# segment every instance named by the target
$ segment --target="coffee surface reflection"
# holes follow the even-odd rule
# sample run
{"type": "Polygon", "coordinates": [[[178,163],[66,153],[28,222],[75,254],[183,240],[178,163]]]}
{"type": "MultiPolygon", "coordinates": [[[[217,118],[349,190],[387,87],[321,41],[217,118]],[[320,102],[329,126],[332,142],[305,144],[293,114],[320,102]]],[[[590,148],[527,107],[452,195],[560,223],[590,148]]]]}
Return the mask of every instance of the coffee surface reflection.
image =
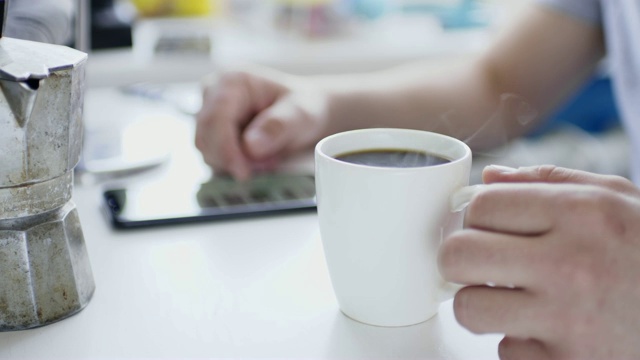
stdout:
{"type": "Polygon", "coordinates": [[[343,153],[334,157],[338,160],[359,165],[382,167],[407,168],[432,166],[449,163],[450,160],[438,155],[428,153],[414,150],[398,149],[375,149],[373,150],[367,150],[343,153]]]}

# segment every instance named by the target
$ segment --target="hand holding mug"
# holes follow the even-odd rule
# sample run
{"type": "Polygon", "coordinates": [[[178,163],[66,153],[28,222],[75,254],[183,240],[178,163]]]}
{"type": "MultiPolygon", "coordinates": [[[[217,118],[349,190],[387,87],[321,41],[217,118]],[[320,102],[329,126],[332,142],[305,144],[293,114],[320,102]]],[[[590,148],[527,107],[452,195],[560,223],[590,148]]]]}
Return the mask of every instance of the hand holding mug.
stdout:
{"type": "Polygon", "coordinates": [[[640,288],[638,284],[640,273],[640,191],[628,181],[622,178],[547,166],[519,169],[488,167],[484,173],[485,187],[474,196],[466,211],[465,229],[454,233],[444,241],[439,254],[440,271],[446,280],[469,285],[457,293],[454,303],[455,314],[461,324],[476,333],[506,333],[499,350],[502,358],[532,359],[555,358],[639,358],[640,352],[637,337],[640,332],[640,288]]]}

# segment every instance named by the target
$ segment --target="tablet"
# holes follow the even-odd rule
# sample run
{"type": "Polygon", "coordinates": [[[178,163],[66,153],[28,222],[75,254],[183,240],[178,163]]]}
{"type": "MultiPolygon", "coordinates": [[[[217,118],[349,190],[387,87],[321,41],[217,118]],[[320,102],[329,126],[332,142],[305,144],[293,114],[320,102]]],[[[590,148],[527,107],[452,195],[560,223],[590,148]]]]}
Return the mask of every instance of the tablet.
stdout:
{"type": "Polygon", "coordinates": [[[271,174],[257,176],[249,181],[240,183],[229,177],[214,177],[209,181],[190,188],[173,184],[157,184],[124,188],[107,189],[103,194],[103,204],[112,225],[116,228],[123,229],[229,219],[253,216],[273,215],[289,212],[316,210],[314,177],[310,175],[288,174],[271,174]]]}

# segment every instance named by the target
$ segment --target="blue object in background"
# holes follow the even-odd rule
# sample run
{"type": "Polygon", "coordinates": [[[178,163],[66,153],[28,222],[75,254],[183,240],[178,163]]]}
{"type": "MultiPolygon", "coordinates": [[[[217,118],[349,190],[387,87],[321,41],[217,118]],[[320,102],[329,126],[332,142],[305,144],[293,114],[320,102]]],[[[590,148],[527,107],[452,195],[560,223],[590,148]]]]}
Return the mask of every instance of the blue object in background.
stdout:
{"type": "Polygon", "coordinates": [[[582,88],[563,106],[557,111],[551,115],[548,121],[542,126],[533,132],[531,136],[538,136],[565,124],[571,124],[591,133],[597,133],[606,131],[620,124],[619,115],[613,94],[611,80],[605,76],[597,76],[590,81],[582,88]]]}
{"type": "Polygon", "coordinates": [[[392,10],[391,0],[343,0],[343,3],[346,3],[349,8],[351,13],[364,18],[369,19],[376,19],[386,14],[392,10]]]}
{"type": "Polygon", "coordinates": [[[420,12],[429,13],[435,16],[440,22],[443,28],[448,30],[481,27],[488,26],[488,20],[484,13],[481,5],[475,0],[461,0],[460,3],[454,6],[444,6],[424,4],[418,4],[404,5],[401,9],[405,12],[420,12]]]}
{"type": "Polygon", "coordinates": [[[488,20],[482,6],[475,0],[461,0],[458,4],[451,6],[424,4],[395,5],[393,0],[340,0],[338,3],[341,10],[366,19],[377,19],[393,11],[398,10],[409,13],[426,13],[437,17],[444,29],[452,29],[482,27],[488,25],[488,20]]]}

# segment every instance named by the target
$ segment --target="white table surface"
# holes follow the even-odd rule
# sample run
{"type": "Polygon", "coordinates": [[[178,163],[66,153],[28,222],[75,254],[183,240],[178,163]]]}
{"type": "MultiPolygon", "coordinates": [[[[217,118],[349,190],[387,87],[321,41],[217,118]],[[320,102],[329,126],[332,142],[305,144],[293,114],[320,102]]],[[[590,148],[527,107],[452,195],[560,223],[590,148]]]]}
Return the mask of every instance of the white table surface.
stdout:
{"type": "MultiPolygon", "coordinates": [[[[340,312],[331,287],[321,245],[316,214],[311,213],[131,231],[112,230],[101,211],[100,194],[104,183],[84,181],[76,186],[74,196],[80,216],[96,284],[95,294],[86,309],[67,319],[38,329],[0,333],[0,359],[188,358],[359,358],[496,359],[499,335],[479,336],[470,333],[457,324],[453,314],[451,301],[444,302],[437,316],[419,325],[399,328],[381,328],[362,324],[349,319],[340,312]]],[[[193,120],[175,111],[140,99],[138,106],[127,106],[137,116],[163,116],[163,131],[172,135],[168,142],[172,155],[168,163],[159,168],[126,181],[165,181],[182,177],[205,178],[208,174],[192,144],[193,120]]],[[[115,111],[122,111],[120,95],[113,89],[88,91],[86,113],[89,126],[94,116],[108,116],[115,111]]],[[[309,158],[304,156],[290,165],[302,169],[312,169],[309,158]]]]}

